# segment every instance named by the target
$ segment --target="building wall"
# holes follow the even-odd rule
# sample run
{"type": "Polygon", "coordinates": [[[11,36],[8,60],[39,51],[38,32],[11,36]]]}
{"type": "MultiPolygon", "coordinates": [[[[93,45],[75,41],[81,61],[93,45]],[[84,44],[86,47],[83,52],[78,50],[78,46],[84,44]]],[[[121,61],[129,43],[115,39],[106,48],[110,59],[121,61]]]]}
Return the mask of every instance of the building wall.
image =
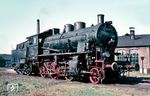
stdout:
{"type": "Polygon", "coordinates": [[[150,48],[148,47],[140,47],[138,51],[139,55],[140,62],[139,63],[141,66],[142,64],[141,56],[142,57],[144,57],[143,64],[145,69],[146,68],[150,68],[150,59],[149,61],[150,57],[150,48]]]}
{"type": "MultiPolygon", "coordinates": [[[[142,57],[144,57],[143,63],[143,67],[146,68],[150,68],[150,47],[130,47],[128,48],[116,48],[116,50],[114,51],[118,52],[122,51],[130,54],[130,53],[134,51],[135,52],[138,54],[138,62],[141,68],[142,64],[141,56],[142,57]]],[[[115,59],[117,59],[116,57],[115,59]]]]}

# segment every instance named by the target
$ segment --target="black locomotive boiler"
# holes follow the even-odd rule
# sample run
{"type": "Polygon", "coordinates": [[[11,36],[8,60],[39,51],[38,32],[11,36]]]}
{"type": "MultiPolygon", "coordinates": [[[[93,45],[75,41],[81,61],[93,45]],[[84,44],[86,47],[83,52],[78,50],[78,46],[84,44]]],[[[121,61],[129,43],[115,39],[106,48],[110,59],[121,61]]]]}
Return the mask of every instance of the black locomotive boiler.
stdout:
{"type": "Polygon", "coordinates": [[[90,81],[95,84],[99,83],[103,83],[103,81],[106,81],[117,80],[118,76],[124,71],[121,70],[127,69],[129,69],[124,67],[130,63],[128,62],[123,62],[115,61],[114,59],[114,55],[115,55],[114,51],[117,45],[118,38],[116,29],[112,26],[112,21],[108,21],[104,22],[104,15],[102,14],[98,14],[100,15],[97,15],[98,24],[94,25],[93,24],[89,27],[86,27],[86,24],[83,22],[77,22],[73,24],[75,25],[70,24],[66,24],[62,33],[60,35],[59,31],[60,30],[56,28],[50,29],[42,33],[39,33],[35,35],[31,36],[27,38],[28,44],[26,44],[26,57],[21,59],[25,60],[24,61],[24,65],[25,65],[29,66],[22,69],[24,73],[29,74],[34,73],[38,74],[39,72],[42,77],[48,77],[57,79],[58,78],[64,78],[68,80],[74,80],[78,79],[79,80],[85,78],[89,78],[90,81]]]}

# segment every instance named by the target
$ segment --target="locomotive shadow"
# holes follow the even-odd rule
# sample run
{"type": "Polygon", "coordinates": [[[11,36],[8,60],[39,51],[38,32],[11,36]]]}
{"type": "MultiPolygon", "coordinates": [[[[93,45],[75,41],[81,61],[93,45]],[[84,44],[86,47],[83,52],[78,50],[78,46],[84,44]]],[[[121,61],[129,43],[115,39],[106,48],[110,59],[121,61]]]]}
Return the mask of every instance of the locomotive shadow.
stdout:
{"type": "MultiPolygon", "coordinates": [[[[110,84],[122,84],[131,85],[135,85],[141,83],[149,83],[150,85],[150,77],[119,77],[117,81],[103,81],[104,86],[105,85],[110,84]]],[[[81,78],[83,79],[78,80],[80,79],[76,79],[70,82],[76,82],[85,83],[89,84],[87,83],[91,83],[89,79],[90,78],[81,78]]],[[[66,80],[62,77],[58,78],[60,79],[56,79],[59,80],[66,80]]]]}
{"type": "MultiPolygon", "coordinates": [[[[134,85],[141,83],[149,83],[150,85],[150,77],[131,77],[121,76],[118,78],[119,79],[114,81],[108,80],[104,80],[103,83],[104,85],[111,84],[121,84],[134,85]]],[[[91,83],[89,79],[88,78],[84,78],[81,80],[75,80],[75,81],[83,83],[91,83]]]]}
{"type": "Polygon", "coordinates": [[[141,83],[149,83],[150,85],[150,77],[121,77],[117,80],[118,81],[114,83],[119,84],[128,84],[133,85],[141,83]]]}

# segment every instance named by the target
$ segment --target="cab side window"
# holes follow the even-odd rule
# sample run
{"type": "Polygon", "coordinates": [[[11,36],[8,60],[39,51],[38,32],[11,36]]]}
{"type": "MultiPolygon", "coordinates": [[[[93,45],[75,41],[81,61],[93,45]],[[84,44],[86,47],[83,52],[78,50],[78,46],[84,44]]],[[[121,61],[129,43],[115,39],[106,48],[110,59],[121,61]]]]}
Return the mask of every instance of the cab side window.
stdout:
{"type": "Polygon", "coordinates": [[[29,43],[30,45],[34,45],[37,44],[37,38],[35,37],[33,37],[29,39],[29,43]]]}

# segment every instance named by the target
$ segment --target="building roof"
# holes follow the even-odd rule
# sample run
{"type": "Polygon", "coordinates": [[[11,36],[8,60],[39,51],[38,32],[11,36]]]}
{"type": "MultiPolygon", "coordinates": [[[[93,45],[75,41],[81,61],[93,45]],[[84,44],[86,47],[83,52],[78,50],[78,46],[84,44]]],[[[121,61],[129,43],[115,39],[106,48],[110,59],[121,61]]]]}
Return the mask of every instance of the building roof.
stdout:
{"type": "Polygon", "coordinates": [[[131,39],[131,37],[128,33],[128,35],[119,36],[118,39],[118,43],[117,47],[119,48],[120,47],[139,47],[146,46],[150,46],[150,34],[139,35],[135,35],[135,39],[131,39]]]}
{"type": "Polygon", "coordinates": [[[5,60],[11,60],[11,55],[9,54],[0,54],[0,58],[1,57],[5,60]]]}

